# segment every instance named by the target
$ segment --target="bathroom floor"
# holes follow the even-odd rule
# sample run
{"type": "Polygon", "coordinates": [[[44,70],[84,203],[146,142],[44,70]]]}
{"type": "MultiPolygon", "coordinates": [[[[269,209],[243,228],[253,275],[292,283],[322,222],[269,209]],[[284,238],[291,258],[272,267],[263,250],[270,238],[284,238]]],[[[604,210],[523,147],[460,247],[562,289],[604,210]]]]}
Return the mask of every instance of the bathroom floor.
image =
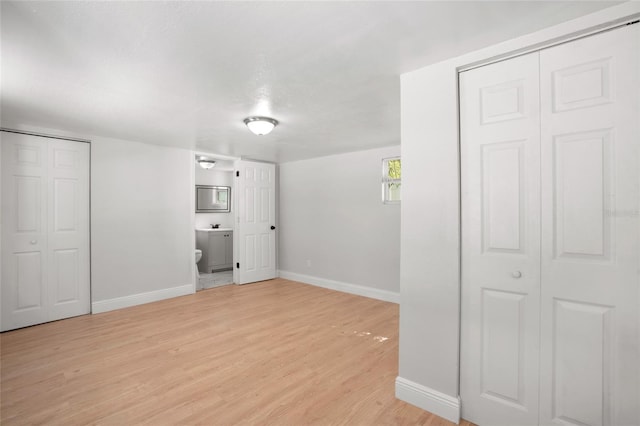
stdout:
{"type": "Polygon", "coordinates": [[[233,282],[233,271],[224,271],[212,273],[200,273],[200,276],[198,284],[198,290],[208,289],[225,285],[232,284],[233,282]]]}

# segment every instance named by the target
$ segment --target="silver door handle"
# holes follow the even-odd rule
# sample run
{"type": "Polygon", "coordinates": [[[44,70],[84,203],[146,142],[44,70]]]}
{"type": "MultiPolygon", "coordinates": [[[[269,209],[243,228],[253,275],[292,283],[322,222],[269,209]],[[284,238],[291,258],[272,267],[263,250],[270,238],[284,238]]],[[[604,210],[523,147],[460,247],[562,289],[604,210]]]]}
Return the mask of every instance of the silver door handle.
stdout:
{"type": "Polygon", "coordinates": [[[37,244],[37,240],[32,240],[31,239],[30,244],[34,245],[37,244]]]}
{"type": "Polygon", "coordinates": [[[519,271],[513,271],[511,275],[513,276],[511,277],[518,279],[516,278],[520,278],[522,277],[522,273],[519,271]]]}

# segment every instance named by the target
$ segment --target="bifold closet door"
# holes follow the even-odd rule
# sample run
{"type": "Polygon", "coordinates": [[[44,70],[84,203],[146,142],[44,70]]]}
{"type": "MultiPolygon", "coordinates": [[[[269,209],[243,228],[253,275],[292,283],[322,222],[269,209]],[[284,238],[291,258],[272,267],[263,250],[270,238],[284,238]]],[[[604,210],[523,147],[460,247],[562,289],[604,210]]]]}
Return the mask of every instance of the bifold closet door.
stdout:
{"type": "Polygon", "coordinates": [[[640,25],[629,25],[520,57],[461,73],[462,277],[461,386],[462,417],[481,425],[640,425],[640,417],[640,143],[640,25]],[[522,133],[505,133],[504,129],[530,129],[522,133]],[[536,103],[539,98],[539,113],[530,110],[536,103]]]}
{"type": "Polygon", "coordinates": [[[639,293],[640,179],[640,98],[640,25],[632,25],[540,51],[542,179],[542,207],[541,415],[540,424],[613,425],[640,425],[640,406],[639,293]]]}
{"type": "Polygon", "coordinates": [[[90,313],[89,242],[89,144],[6,132],[0,133],[2,148],[2,284],[1,288],[2,308],[1,327],[3,331],[83,314],[90,313]]]}
{"type": "Polygon", "coordinates": [[[0,132],[2,155],[2,284],[1,290],[2,308],[2,331],[45,322],[48,318],[46,278],[47,196],[46,186],[47,166],[47,139],[0,132]]]}
{"type": "Polygon", "coordinates": [[[539,286],[540,256],[540,205],[538,53],[528,55],[465,72],[460,75],[461,98],[462,246],[461,392],[463,417],[481,425],[533,425],[538,423],[539,286]]]}

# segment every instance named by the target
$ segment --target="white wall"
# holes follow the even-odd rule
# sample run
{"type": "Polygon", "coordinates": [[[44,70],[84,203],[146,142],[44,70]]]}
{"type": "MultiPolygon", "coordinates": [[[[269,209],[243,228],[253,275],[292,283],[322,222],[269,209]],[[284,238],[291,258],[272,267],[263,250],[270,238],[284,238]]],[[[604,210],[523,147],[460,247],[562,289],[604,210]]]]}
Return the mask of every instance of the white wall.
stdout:
{"type": "Polygon", "coordinates": [[[399,155],[399,146],[389,147],[280,164],[279,169],[279,267],[281,276],[388,300],[395,300],[399,291],[400,240],[400,205],[384,205],[381,200],[382,159],[399,155]]]}
{"type": "Polygon", "coordinates": [[[403,185],[401,248],[402,253],[401,270],[399,376],[396,382],[396,395],[400,398],[454,421],[458,420],[460,405],[458,398],[459,351],[460,231],[457,78],[458,68],[491,58],[505,57],[512,52],[526,51],[552,40],[582,33],[607,23],[616,22],[634,14],[640,13],[640,3],[626,3],[554,27],[402,75],[401,80],[401,114],[403,185]]]}
{"type": "Polygon", "coordinates": [[[192,264],[194,253],[192,221],[193,217],[191,167],[192,155],[190,151],[126,141],[93,138],[91,145],[91,242],[92,300],[95,312],[182,294],[192,291],[195,264],[192,264]]]}
{"type": "Polygon", "coordinates": [[[459,243],[458,147],[456,127],[446,124],[455,124],[457,110],[456,89],[456,73],[447,62],[429,67],[421,71],[403,75],[401,87],[402,117],[403,205],[402,214],[402,231],[400,356],[399,375],[450,395],[457,395],[458,353],[459,243]]]}
{"type": "Polygon", "coordinates": [[[234,228],[233,200],[236,195],[233,186],[233,172],[217,170],[215,168],[207,170],[195,165],[195,185],[208,185],[227,186],[231,187],[231,211],[228,213],[195,213],[195,228],[208,228],[213,224],[219,224],[224,228],[234,228]]]}

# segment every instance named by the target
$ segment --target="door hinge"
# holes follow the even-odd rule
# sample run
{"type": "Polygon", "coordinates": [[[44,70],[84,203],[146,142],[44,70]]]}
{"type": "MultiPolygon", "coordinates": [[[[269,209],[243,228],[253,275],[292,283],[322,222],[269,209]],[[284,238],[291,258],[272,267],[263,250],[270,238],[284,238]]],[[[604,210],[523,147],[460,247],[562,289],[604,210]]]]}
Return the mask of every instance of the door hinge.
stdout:
{"type": "Polygon", "coordinates": [[[239,171],[236,171],[236,177],[239,177],[240,176],[239,171]]]}
{"type": "Polygon", "coordinates": [[[240,267],[240,263],[238,263],[240,262],[236,263],[236,268],[239,269],[240,267]]]}

